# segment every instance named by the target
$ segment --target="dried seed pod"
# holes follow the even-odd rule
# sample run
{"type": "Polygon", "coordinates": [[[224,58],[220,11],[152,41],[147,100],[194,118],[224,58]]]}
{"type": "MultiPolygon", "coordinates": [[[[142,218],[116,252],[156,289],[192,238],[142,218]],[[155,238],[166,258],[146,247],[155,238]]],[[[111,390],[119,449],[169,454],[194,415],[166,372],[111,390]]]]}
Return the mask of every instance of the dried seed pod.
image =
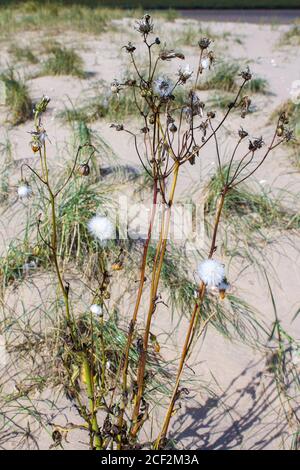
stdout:
{"type": "Polygon", "coordinates": [[[284,127],[282,126],[278,126],[276,133],[278,137],[281,137],[284,133],[284,127]]]}
{"type": "Polygon", "coordinates": [[[169,132],[176,133],[177,131],[177,127],[173,122],[170,126],[169,130],[171,131],[169,132]]]}
{"type": "Polygon", "coordinates": [[[90,168],[88,163],[83,163],[79,165],[77,170],[79,175],[84,176],[88,176],[90,173],[90,168]]]}
{"type": "Polygon", "coordinates": [[[190,160],[188,160],[191,165],[194,165],[195,163],[195,155],[193,155],[188,159],[190,160]]]}
{"type": "Polygon", "coordinates": [[[41,143],[37,140],[33,140],[31,143],[31,147],[33,152],[36,153],[41,149],[41,143]]]}

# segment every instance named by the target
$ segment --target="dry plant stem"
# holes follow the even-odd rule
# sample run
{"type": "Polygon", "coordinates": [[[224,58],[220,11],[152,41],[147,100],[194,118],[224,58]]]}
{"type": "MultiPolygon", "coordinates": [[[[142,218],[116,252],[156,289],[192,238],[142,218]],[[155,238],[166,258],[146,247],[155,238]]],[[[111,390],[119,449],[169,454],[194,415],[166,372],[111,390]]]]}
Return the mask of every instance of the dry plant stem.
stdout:
{"type": "MultiPolygon", "coordinates": [[[[57,276],[60,288],[62,292],[64,300],[66,317],[69,326],[74,346],[76,348],[77,342],[76,332],[72,321],[69,302],[68,287],[64,285],[63,278],[60,269],[57,254],[57,229],[56,212],[55,199],[58,194],[54,194],[49,182],[49,173],[47,161],[46,146],[44,142],[43,151],[43,156],[41,151],[40,153],[44,182],[47,188],[49,194],[51,209],[51,223],[52,227],[51,242],[50,246],[57,276]]],[[[87,392],[89,401],[90,413],[91,416],[88,422],[90,428],[91,446],[97,450],[101,450],[101,441],[99,433],[99,429],[96,416],[93,375],[87,355],[83,352],[83,364],[87,386],[87,392]]],[[[76,157],[76,162],[79,152],[78,150],[76,157]]]]}
{"type": "MultiPolygon", "coordinates": [[[[139,287],[136,301],[132,318],[129,326],[129,330],[128,335],[125,352],[122,358],[121,363],[123,363],[122,376],[122,390],[124,395],[126,395],[127,391],[128,368],[129,362],[129,358],[130,348],[132,344],[135,326],[140,305],[145,281],[145,273],[147,261],[147,257],[149,245],[151,238],[154,221],[156,212],[157,196],[158,192],[157,183],[156,177],[153,182],[153,201],[151,217],[149,226],[148,231],[147,238],[144,245],[142,261],[140,272],[140,276],[139,287]]],[[[121,410],[118,422],[119,428],[120,430],[122,428],[123,420],[124,416],[125,408],[121,410]]]]}
{"type": "MultiPolygon", "coordinates": [[[[182,352],[177,372],[176,380],[172,395],[160,434],[156,440],[154,446],[157,450],[163,442],[166,436],[174,408],[175,403],[178,396],[178,390],[184,365],[194,338],[195,332],[195,327],[200,314],[201,306],[205,295],[206,289],[205,285],[202,281],[199,287],[198,300],[195,305],[190,321],[182,352]]],[[[225,187],[221,195],[216,215],[211,245],[209,253],[209,258],[212,258],[216,248],[215,244],[221,215],[226,195],[228,191],[228,187],[225,187]]]]}
{"type": "Polygon", "coordinates": [[[161,228],[164,231],[160,254],[159,255],[159,261],[156,269],[153,270],[152,277],[153,287],[151,290],[151,295],[148,313],[147,315],[146,326],[143,339],[143,346],[140,357],[137,378],[138,388],[135,400],[135,404],[132,416],[132,427],[130,432],[132,437],[136,436],[140,428],[140,424],[137,420],[139,413],[142,398],[144,390],[144,386],[145,370],[147,358],[147,354],[150,331],[152,316],[156,306],[157,295],[157,291],[166,248],[170,222],[171,212],[177,181],[179,169],[179,162],[176,161],[170,193],[165,225],[161,228]]]}
{"type": "Polygon", "coordinates": [[[51,243],[51,249],[55,268],[60,287],[64,298],[65,307],[66,311],[66,317],[69,324],[71,320],[70,309],[69,305],[68,292],[65,287],[63,281],[59,266],[57,255],[57,226],[56,219],[55,198],[49,182],[49,173],[47,161],[46,144],[44,142],[43,148],[43,152],[40,151],[40,156],[42,167],[44,182],[47,188],[49,195],[50,199],[51,211],[51,222],[52,226],[51,243]]]}

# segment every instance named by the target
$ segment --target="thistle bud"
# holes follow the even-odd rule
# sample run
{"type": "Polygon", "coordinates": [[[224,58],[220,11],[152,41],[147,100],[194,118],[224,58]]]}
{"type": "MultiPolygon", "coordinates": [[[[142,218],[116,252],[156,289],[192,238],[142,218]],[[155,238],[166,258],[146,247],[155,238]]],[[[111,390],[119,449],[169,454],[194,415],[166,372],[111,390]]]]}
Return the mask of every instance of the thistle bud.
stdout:
{"type": "Polygon", "coordinates": [[[44,95],[39,103],[36,104],[35,108],[35,112],[39,114],[45,112],[50,101],[50,98],[46,95],[44,95]]]}

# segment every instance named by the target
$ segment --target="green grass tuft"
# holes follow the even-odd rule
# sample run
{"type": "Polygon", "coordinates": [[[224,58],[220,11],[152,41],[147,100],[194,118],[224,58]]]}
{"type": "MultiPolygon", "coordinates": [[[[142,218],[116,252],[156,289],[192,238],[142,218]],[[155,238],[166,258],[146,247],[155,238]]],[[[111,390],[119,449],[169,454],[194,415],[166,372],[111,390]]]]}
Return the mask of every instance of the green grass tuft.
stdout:
{"type": "Polygon", "coordinates": [[[83,67],[83,59],[79,56],[75,50],[66,48],[59,45],[54,45],[48,49],[50,56],[45,62],[39,75],[70,75],[82,78],[86,77],[83,67]]]}
{"type": "Polygon", "coordinates": [[[12,68],[7,71],[2,73],[0,76],[0,80],[4,87],[5,101],[5,105],[9,108],[10,114],[9,120],[13,125],[17,125],[24,122],[32,117],[33,113],[33,105],[32,101],[30,97],[28,88],[25,82],[18,77],[16,75],[12,68]]]}
{"type": "Polygon", "coordinates": [[[35,54],[34,54],[29,46],[22,47],[15,44],[12,44],[9,49],[9,53],[12,55],[15,60],[15,61],[22,62],[27,62],[31,64],[37,64],[39,61],[35,54]]]}
{"type": "Polygon", "coordinates": [[[293,26],[281,36],[280,41],[280,45],[300,45],[300,26],[297,24],[293,26]]]}
{"type": "MultiPolygon", "coordinates": [[[[223,62],[215,67],[212,71],[207,73],[207,77],[205,81],[199,83],[198,88],[204,90],[214,89],[232,93],[237,91],[239,87],[239,77],[240,67],[237,63],[223,62]]],[[[247,91],[255,93],[260,93],[264,94],[268,92],[268,84],[267,80],[259,77],[254,77],[244,86],[244,91],[247,91]]]]}

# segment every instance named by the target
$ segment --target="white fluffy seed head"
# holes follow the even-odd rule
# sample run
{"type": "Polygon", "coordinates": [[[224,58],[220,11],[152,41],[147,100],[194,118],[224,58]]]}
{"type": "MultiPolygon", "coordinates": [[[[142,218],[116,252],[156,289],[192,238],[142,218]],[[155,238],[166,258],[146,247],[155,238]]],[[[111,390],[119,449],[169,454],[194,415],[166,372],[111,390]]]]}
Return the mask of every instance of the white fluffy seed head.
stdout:
{"type": "Polygon", "coordinates": [[[103,315],[103,311],[101,306],[98,304],[94,304],[90,306],[90,309],[91,313],[97,316],[101,316],[103,315]]]}
{"type": "Polygon", "coordinates": [[[178,73],[180,78],[185,81],[189,79],[193,73],[193,71],[190,67],[189,64],[185,64],[185,65],[179,68],[179,72],[178,73]]]}
{"type": "Polygon", "coordinates": [[[225,276],[225,272],[224,265],[218,261],[212,259],[208,259],[201,262],[198,267],[198,274],[201,280],[209,287],[219,287],[220,284],[224,282],[225,276]]]}
{"type": "Polygon", "coordinates": [[[32,194],[32,190],[28,183],[26,183],[22,182],[18,187],[17,192],[20,199],[28,199],[32,194]]]}
{"type": "Polygon", "coordinates": [[[87,225],[90,233],[102,243],[114,237],[114,227],[110,220],[107,217],[96,215],[89,220],[87,225]]]}

